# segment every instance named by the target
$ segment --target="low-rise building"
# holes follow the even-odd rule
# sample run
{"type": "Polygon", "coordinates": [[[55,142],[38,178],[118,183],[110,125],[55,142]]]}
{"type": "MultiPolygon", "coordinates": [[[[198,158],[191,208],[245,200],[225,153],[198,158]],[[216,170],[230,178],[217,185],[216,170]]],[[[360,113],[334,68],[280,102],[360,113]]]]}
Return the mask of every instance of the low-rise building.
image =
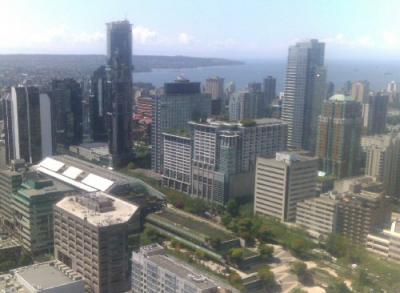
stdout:
{"type": "Polygon", "coordinates": [[[217,284],[212,280],[205,276],[200,274],[187,264],[184,264],[176,259],[168,256],[160,245],[156,244],[152,244],[140,248],[139,252],[133,252],[132,257],[132,293],[150,293],[155,292],[162,293],[171,292],[184,293],[188,292],[195,293],[215,293],[219,292],[217,284]]]}
{"type": "Polygon", "coordinates": [[[51,262],[39,263],[13,270],[10,274],[0,275],[0,292],[29,293],[37,293],[41,292],[50,293],[85,293],[85,282],[81,276],[60,262],[53,261],[51,262]]]}
{"type": "Polygon", "coordinates": [[[391,225],[390,229],[385,229],[378,233],[372,234],[368,234],[367,239],[366,248],[370,251],[380,255],[389,259],[393,261],[400,262],[400,221],[393,221],[392,225],[391,225]]]}

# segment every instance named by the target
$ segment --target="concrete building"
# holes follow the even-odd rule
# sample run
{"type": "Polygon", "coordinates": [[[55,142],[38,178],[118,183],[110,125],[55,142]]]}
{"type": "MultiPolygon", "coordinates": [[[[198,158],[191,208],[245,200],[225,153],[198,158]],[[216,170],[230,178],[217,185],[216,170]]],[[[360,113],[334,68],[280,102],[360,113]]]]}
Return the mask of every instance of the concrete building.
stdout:
{"type": "Polygon", "coordinates": [[[39,263],[13,270],[10,274],[0,275],[0,292],[31,293],[37,293],[41,292],[46,293],[85,293],[85,282],[81,276],[60,262],[52,261],[51,262],[39,263]]]}
{"type": "Polygon", "coordinates": [[[396,198],[400,197],[400,183],[398,179],[400,176],[400,134],[391,133],[393,134],[384,135],[368,136],[362,137],[361,143],[363,150],[366,154],[365,175],[375,177],[377,181],[383,183],[386,194],[396,198]]]}
{"type": "Polygon", "coordinates": [[[365,245],[369,233],[380,230],[390,222],[390,208],[386,199],[381,193],[372,192],[363,190],[361,193],[356,193],[346,196],[343,200],[339,202],[338,209],[338,228],[340,232],[354,244],[365,245]]]}
{"type": "Polygon", "coordinates": [[[82,143],[83,137],[83,96],[81,87],[79,83],[73,79],[69,78],[70,79],[57,80],[53,80],[51,84],[51,89],[49,94],[51,98],[52,106],[52,117],[54,133],[55,147],[60,149],[61,152],[65,150],[68,146],[82,143]]]}
{"type": "Polygon", "coordinates": [[[274,156],[276,152],[286,150],[287,125],[281,121],[276,119],[259,119],[246,123],[230,123],[210,120],[206,123],[190,122],[192,130],[192,195],[219,204],[225,204],[231,197],[242,196],[248,194],[253,190],[254,178],[254,172],[256,164],[256,159],[258,155],[269,157],[274,156]]]}
{"type": "Polygon", "coordinates": [[[109,152],[108,144],[104,142],[94,142],[92,143],[86,143],[78,145],[74,145],[69,147],[69,151],[78,157],[103,165],[108,167],[112,165],[112,160],[111,156],[109,152]]]}
{"type": "Polygon", "coordinates": [[[204,89],[204,93],[210,95],[211,97],[211,114],[216,115],[217,115],[221,113],[225,104],[224,100],[225,96],[224,91],[224,78],[222,78],[218,76],[214,77],[211,77],[207,79],[206,80],[204,89]]]}
{"type": "Polygon", "coordinates": [[[389,260],[397,262],[400,262],[400,223],[397,221],[393,221],[389,229],[384,229],[378,233],[368,234],[367,239],[366,248],[370,251],[388,259],[389,260]]]}
{"type": "Polygon", "coordinates": [[[329,234],[338,232],[337,227],[338,205],[341,195],[336,192],[327,192],[329,193],[322,194],[318,197],[308,199],[297,203],[296,214],[296,224],[305,229],[312,237],[317,239],[326,238],[329,234]]]}
{"type": "Polygon", "coordinates": [[[229,121],[238,121],[255,119],[264,117],[266,108],[264,103],[264,99],[262,91],[256,91],[252,92],[248,91],[238,92],[233,94],[229,101],[229,121]]]}
{"type": "Polygon", "coordinates": [[[152,169],[160,174],[163,169],[162,165],[163,157],[163,133],[169,130],[189,129],[187,121],[205,119],[211,114],[211,99],[209,95],[202,94],[200,91],[200,83],[194,82],[180,78],[172,83],[166,83],[164,86],[164,93],[155,97],[154,104],[154,109],[152,129],[152,169]]]}
{"type": "Polygon", "coordinates": [[[132,60],[132,25],[126,20],[122,21],[112,22],[107,24],[107,81],[110,85],[111,89],[111,107],[108,116],[110,123],[108,133],[109,150],[112,157],[113,165],[117,167],[127,165],[132,155],[132,140],[131,136],[132,128],[132,103],[133,99],[132,82],[132,73],[133,69],[132,60]]]}
{"type": "Polygon", "coordinates": [[[139,248],[139,252],[133,252],[132,257],[132,293],[149,293],[153,292],[164,293],[169,292],[184,293],[188,292],[193,293],[215,293],[220,292],[215,282],[207,277],[200,274],[191,267],[167,255],[162,247],[157,244],[153,244],[139,248]]]}
{"type": "Polygon", "coordinates": [[[163,136],[164,149],[163,170],[162,174],[163,180],[163,185],[189,194],[191,193],[192,166],[191,162],[192,158],[192,141],[188,132],[182,133],[164,133],[163,136]]]}
{"type": "Polygon", "coordinates": [[[273,217],[283,221],[295,221],[296,217],[296,209],[297,203],[306,199],[312,198],[316,196],[316,184],[318,169],[318,162],[317,158],[300,155],[296,153],[278,152],[274,159],[270,159],[258,157],[257,162],[255,180],[255,188],[254,213],[259,215],[273,217]]]}
{"type": "Polygon", "coordinates": [[[11,208],[13,216],[13,234],[21,243],[25,249],[35,255],[51,254],[53,251],[53,205],[69,193],[73,192],[73,188],[67,186],[61,183],[46,179],[32,171],[31,173],[26,174],[21,186],[12,195],[11,208]]]}
{"type": "Polygon", "coordinates": [[[369,82],[367,81],[357,81],[352,83],[351,92],[351,96],[357,101],[361,103],[362,103],[366,102],[368,97],[370,93],[370,89],[369,82]]]}
{"type": "Polygon", "coordinates": [[[388,107],[388,96],[380,94],[372,95],[368,96],[365,101],[362,105],[363,127],[363,134],[368,135],[383,134],[386,130],[386,123],[388,107]]]}
{"type": "Polygon", "coordinates": [[[362,127],[361,104],[350,97],[342,95],[334,95],[324,104],[323,113],[319,116],[318,136],[316,154],[320,160],[320,169],[330,175],[340,178],[358,175],[360,171],[361,153],[361,131],[362,127]]]}
{"type": "Polygon", "coordinates": [[[5,122],[6,160],[8,164],[14,159],[24,159],[28,164],[36,163],[46,156],[52,155],[53,151],[51,102],[48,94],[40,94],[38,87],[19,86],[11,88],[11,92],[5,97],[3,106],[5,110],[5,122]]]}
{"type": "Polygon", "coordinates": [[[83,276],[93,293],[112,292],[127,292],[130,288],[130,279],[128,245],[128,230],[131,223],[138,220],[135,216],[138,207],[102,192],[96,192],[66,197],[54,206],[54,236],[55,258],[83,276]]]}
{"type": "Polygon", "coordinates": [[[275,100],[277,96],[276,91],[276,78],[275,78],[271,76],[266,77],[268,78],[263,79],[263,91],[264,95],[265,105],[267,107],[272,105],[273,100],[275,100]]]}
{"type": "Polygon", "coordinates": [[[282,120],[288,123],[288,147],[291,149],[304,149],[312,152],[315,150],[316,132],[318,121],[318,116],[321,112],[321,108],[325,92],[326,74],[326,70],[324,66],[324,54],[325,44],[313,39],[309,41],[299,42],[289,48],[285,85],[285,90],[282,107],[282,120]]]}

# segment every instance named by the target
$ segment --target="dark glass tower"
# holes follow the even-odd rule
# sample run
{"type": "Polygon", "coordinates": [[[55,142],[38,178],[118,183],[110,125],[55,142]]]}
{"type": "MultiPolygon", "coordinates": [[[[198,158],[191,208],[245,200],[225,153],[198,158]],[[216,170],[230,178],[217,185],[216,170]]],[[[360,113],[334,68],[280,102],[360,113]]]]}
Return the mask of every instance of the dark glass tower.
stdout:
{"type": "Polygon", "coordinates": [[[108,128],[109,132],[108,138],[109,142],[109,149],[112,156],[113,166],[119,167],[127,164],[131,156],[132,150],[131,130],[132,112],[132,100],[133,96],[132,91],[132,25],[126,20],[122,21],[107,23],[107,74],[108,82],[111,87],[111,108],[108,114],[110,123],[108,128]]]}

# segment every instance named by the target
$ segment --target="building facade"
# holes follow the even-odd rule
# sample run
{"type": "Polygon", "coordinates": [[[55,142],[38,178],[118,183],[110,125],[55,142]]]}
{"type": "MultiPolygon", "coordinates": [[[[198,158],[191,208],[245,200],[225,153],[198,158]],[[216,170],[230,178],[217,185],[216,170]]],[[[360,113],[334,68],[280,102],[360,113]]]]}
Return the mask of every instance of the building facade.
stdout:
{"type": "Polygon", "coordinates": [[[274,159],[270,159],[258,157],[257,162],[255,178],[255,188],[254,213],[259,215],[273,217],[285,222],[287,221],[291,222],[296,220],[296,211],[297,203],[316,196],[316,184],[318,168],[318,162],[317,158],[300,155],[296,153],[278,152],[274,159]]]}
{"type": "Polygon", "coordinates": [[[383,134],[386,129],[386,125],[388,106],[388,95],[377,94],[375,95],[371,95],[367,97],[363,103],[363,134],[368,135],[383,134]]]}
{"type": "Polygon", "coordinates": [[[273,100],[275,100],[277,96],[276,93],[276,78],[275,78],[271,76],[266,77],[268,78],[263,79],[263,90],[265,102],[265,106],[267,107],[272,105],[273,100]]]}
{"type": "Polygon", "coordinates": [[[132,103],[133,99],[132,82],[132,72],[133,68],[132,61],[132,25],[126,20],[123,21],[107,23],[107,80],[111,87],[111,102],[109,131],[108,135],[110,154],[112,155],[113,165],[118,167],[125,165],[129,162],[132,154],[132,103]]]}
{"type": "Polygon", "coordinates": [[[284,95],[282,107],[282,119],[288,123],[288,147],[292,149],[304,149],[312,152],[315,150],[316,132],[318,121],[318,116],[321,112],[321,108],[325,93],[326,74],[326,70],[324,66],[324,56],[325,44],[311,39],[310,41],[300,42],[289,48],[288,61],[286,75],[284,95]]]}
{"type": "Polygon", "coordinates": [[[319,120],[317,148],[316,154],[320,160],[320,166],[321,170],[338,178],[353,176],[357,175],[360,171],[361,149],[361,133],[362,127],[361,104],[350,97],[342,95],[334,95],[324,105],[323,112],[320,116],[319,120]]]}
{"type": "Polygon", "coordinates": [[[384,229],[378,233],[374,233],[368,234],[367,239],[366,248],[370,251],[379,255],[386,258],[391,261],[400,262],[400,225],[398,221],[393,221],[389,229],[384,229]]]}
{"type": "Polygon", "coordinates": [[[229,100],[229,121],[235,121],[250,120],[264,117],[266,109],[265,108],[264,99],[263,95],[261,91],[256,91],[252,92],[248,91],[244,91],[242,92],[234,93],[229,100]]]}
{"type": "Polygon", "coordinates": [[[114,292],[127,292],[130,288],[130,279],[128,245],[128,227],[133,220],[138,207],[102,192],[97,192],[66,197],[54,206],[54,236],[55,258],[83,276],[93,293],[114,292]]]}
{"type": "Polygon", "coordinates": [[[353,82],[351,88],[351,96],[357,101],[361,103],[362,103],[366,102],[370,93],[370,86],[368,81],[355,81],[357,82],[353,82]]]}

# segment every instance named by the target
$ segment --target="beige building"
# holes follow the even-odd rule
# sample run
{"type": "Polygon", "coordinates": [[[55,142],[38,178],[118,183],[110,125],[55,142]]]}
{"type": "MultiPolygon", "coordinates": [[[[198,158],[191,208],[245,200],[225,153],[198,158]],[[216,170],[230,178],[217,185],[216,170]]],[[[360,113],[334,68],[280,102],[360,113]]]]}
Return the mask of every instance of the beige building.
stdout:
{"type": "Polygon", "coordinates": [[[316,196],[316,184],[318,169],[318,159],[290,152],[278,152],[275,159],[267,159],[260,157],[257,158],[255,182],[255,190],[254,213],[277,218],[283,221],[294,221],[296,217],[296,207],[297,203],[306,199],[311,198],[316,196]]]}
{"type": "Polygon", "coordinates": [[[389,134],[385,135],[367,136],[362,138],[362,147],[366,155],[365,175],[371,176],[375,177],[377,181],[383,183],[384,189],[388,195],[398,197],[400,190],[400,182],[398,179],[400,175],[400,134],[389,134]]]}
{"type": "Polygon", "coordinates": [[[390,260],[400,262],[400,222],[394,221],[389,229],[382,230],[379,234],[369,234],[367,237],[367,242],[366,246],[369,251],[373,252],[389,259],[390,260]]]}
{"type": "Polygon", "coordinates": [[[100,192],[89,193],[66,197],[54,206],[54,236],[55,258],[68,266],[82,275],[94,293],[111,292],[127,292],[130,288],[128,242],[128,227],[134,224],[133,221],[138,221],[135,216],[138,210],[136,206],[99,191],[100,192]]]}
{"type": "Polygon", "coordinates": [[[357,101],[362,103],[366,100],[368,96],[370,91],[369,82],[367,81],[358,81],[352,83],[352,92],[351,96],[357,101]]]}
{"type": "Polygon", "coordinates": [[[336,192],[327,192],[329,193],[322,194],[318,197],[307,199],[302,202],[297,203],[296,216],[296,224],[303,228],[314,238],[318,239],[323,238],[332,233],[337,233],[337,227],[338,203],[342,196],[336,192]]]}

